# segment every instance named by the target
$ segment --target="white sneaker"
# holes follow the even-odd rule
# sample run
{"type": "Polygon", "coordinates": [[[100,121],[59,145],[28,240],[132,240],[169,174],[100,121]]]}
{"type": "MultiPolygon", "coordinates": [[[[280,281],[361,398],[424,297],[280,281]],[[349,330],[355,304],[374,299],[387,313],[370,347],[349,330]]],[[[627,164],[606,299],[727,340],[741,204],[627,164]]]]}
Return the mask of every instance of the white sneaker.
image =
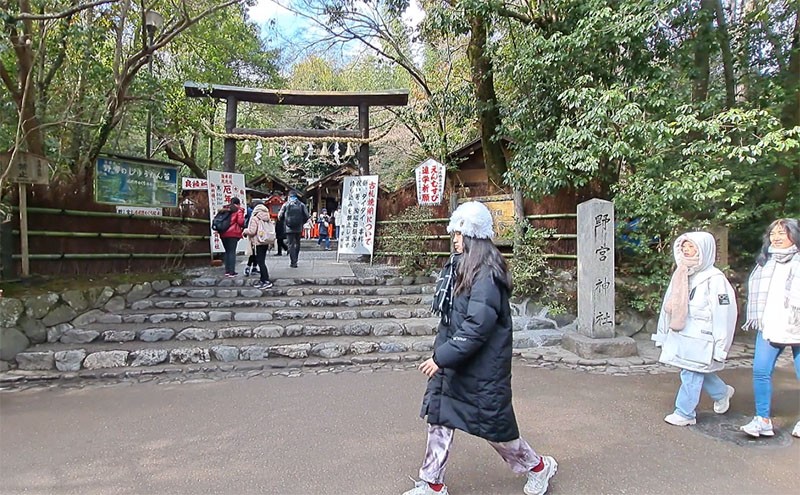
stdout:
{"type": "Polygon", "coordinates": [[[753,437],[765,436],[770,437],[774,436],[774,433],[771,421],[767,418],[763,418],[755,415],[749,424],[740,427],[740,430],[753,437]]]}
{"type": "Polygon", "coordinates": [[[528,479],[523,490],[526,495],[543,495],[546,493],[549,486],[549,480],[556,474],[558,465],[556,460],[550,456],[542,456],[542,460],[544,463],[544,468],[538,472],[529,471],[527,474],[528,479]]]}
{"type": "Polygon", "coordinates": [[[431,488],[427,482],[421,480],[419,481],[415,481],[415,487],[412,489],[403,493],[403,495],[448,495],[448,491],[446,486],[443,487],[441,491],[435,491],[431,488]]]}
{"type": "Polygon", "coordinates": [[[723,414],[727,412],[730,406],[730,400],[733,396],[735,392],[735,388],[727,384],[727,392],[725,397],[719,400],[714,402],[713,407],[714,412],[718,414],[723,414]]]}
{"type": "Polygon", "coordinates": [[[677,426],[687,426],[696,424],[696,419],[694,418],[689,419],[682,416],[676,413],[668,414],[664,419],[664,421],[672,425],[677,426]]]}
{"type": "Polygon", "coordinates": [[[794,428],[792,431],[792,436],[800,438],[800,421],[798,421],[794,427],[794,428]]]}

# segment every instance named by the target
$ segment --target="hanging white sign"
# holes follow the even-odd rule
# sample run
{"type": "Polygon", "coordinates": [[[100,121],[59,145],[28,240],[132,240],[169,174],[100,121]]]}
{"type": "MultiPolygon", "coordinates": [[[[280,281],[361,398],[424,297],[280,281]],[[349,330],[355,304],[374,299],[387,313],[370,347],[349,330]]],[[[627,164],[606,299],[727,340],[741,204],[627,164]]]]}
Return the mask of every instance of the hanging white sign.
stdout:
{"type": "MultiPolygon", "coordinates": [[[[239,197],[242,207],[246,205],[245,182],[245,177],[243,174],[215,171],[209,170],[207,174],[208,180],[209,214],[210,221],[212,221],[217,212],[224,206],[229,205],[233,197],[239,197]]],[[[219,233],[213,230],[209,224],[211,236],[211,247],[212,253],[224,252],[224,248],[219,233]]],[[[241,239],[236,251],[243,251],[245,246],[245,241],[241,239]]]]}
{"type": "Polygon", "coordinates": [[[206,179],[195,178],[189,177],[182,177],[182,190],[208,190],[208,183],[206,179]]]}
{"type": "Polygon", "coordinates": [[[373,254],[374,250],[375,232],[377,213],[378,187],[378,175],[373,176],[350,176],[344,178],[342,200],[338,249],[338,254],[373,254]]]}
{"type": "Polygon", "coordinates": [[[446,171],[444,165],[433,159],[427,159],[415,169],[418,205],[440,205],[444,196],[445,176],[446,171]]]}

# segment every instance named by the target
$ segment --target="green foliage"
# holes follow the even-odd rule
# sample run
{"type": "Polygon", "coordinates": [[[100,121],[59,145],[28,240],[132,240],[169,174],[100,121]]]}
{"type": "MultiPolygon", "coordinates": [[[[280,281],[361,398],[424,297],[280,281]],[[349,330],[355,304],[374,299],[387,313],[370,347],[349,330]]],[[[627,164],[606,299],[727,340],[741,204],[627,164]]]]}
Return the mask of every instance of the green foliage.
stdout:
{"type": "Polygon", "coordinates": [[[526,224],[523,228],[524,232],[522,239],[514,244],[514,254],[513,259],[509,261],[513,282],[514,297],[530,297],[545,304],[551,308],[562,308],[564,295],[553,281],[554,272],[546,258],[547,240],[555,231],[549,229],[533,228],[526,224]]]}
{"type": "Polygon", "coordinates": [[[432,235],[432,226],[425,222],[433,218],[433,213],[430,207],[420,206],[412,206],[401,213],[390,218],[394,223],[382,225],[380,229],[380,234],[376,236],[378,240],[378,246],[379,251],[398,253],[400,273],[404,275],[428,275],[436,264],[436,257],[429,254],[424,237],[432,235]]]}

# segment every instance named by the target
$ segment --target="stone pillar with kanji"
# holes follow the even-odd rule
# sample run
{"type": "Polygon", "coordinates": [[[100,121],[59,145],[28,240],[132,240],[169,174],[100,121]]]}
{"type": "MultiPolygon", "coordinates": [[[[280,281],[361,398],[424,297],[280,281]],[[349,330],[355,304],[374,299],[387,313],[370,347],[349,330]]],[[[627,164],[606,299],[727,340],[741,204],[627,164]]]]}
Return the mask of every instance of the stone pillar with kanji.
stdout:
{"type": "Polygon", "coordinates": [[[577,214],[578,315],[576,332],[566,333],[562,342],[565,348],[585,358],[620,357],[637,355],[636,343],[630,337],[615,337],[615,262],[614,258],[615,224],[613,203],[595,198],[578,205],[577,214]]]}

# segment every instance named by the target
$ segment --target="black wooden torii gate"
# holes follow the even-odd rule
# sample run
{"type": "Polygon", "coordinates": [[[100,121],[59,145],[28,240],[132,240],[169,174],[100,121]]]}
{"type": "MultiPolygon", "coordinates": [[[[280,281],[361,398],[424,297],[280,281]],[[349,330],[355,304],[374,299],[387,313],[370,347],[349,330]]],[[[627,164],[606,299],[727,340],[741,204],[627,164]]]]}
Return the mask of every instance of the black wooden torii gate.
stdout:
{"type": "MultiPolygon", "coordinates": [[[[370,92],[328,92],[264,89],[219,85],[205,85],[187,81],[184,85],[187,97],[208,97],[226,100],[225,132],[229,135],[252,135],[269,138],[293,137],[310,138],[324,138],[334,141],[338,138],[369,139],[369,106],[404,106],[408,104],[409,90],[394,90],[370,92]],[[250,102],[274,105],[317,106],[350,106],[358,108],[359,130],[278,129],[250,129],[237,127],[238,102],[250,102]]],[[[223,168],[225,172],[235,172],[237,137],[225,137],[224,148],[223,168]]],[[[362,142],[357,153],[360,175],[369,175],[369,142],[362,142]]]]}

